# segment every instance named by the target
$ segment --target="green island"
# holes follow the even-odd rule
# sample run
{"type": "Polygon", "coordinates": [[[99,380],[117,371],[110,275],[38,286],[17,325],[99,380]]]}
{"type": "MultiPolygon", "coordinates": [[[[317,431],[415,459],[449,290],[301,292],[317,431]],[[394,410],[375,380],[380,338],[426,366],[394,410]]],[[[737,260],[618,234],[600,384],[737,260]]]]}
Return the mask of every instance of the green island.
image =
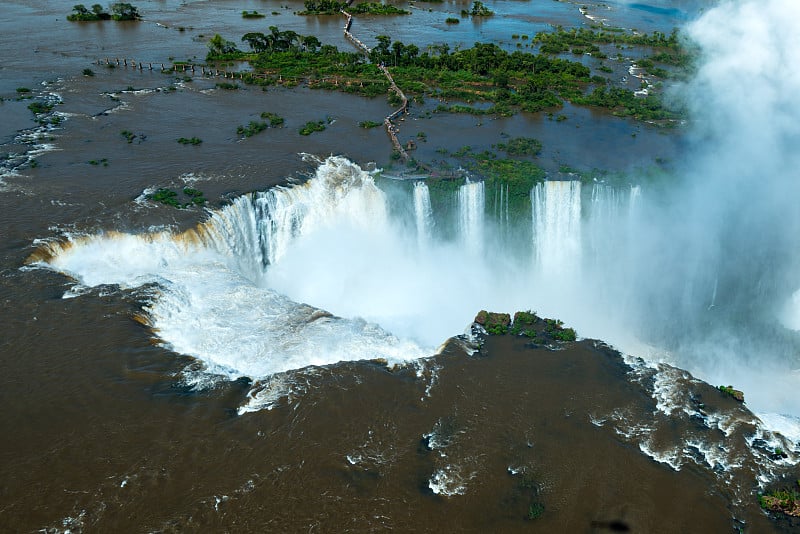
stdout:
{"type": "Polygon", "coordinates": [[[800,517],[800,491],[798,491],[800,484],[799,479],[794,486],[776,490],[769,493],[759,495],[759,504],[765,510],[769,511],[795,517],[800,517]]]}
{"type": "Polygon", "coordinates": [[[306,122],[304,126],[299,130],[299,135],[307,136],[315,132],[321,132],[325,130],[327,121],[320,120],[318,121],[310,121],[306,122]]]}
{"type": "Polygon", "coordinates": [[[462,16],[483,17],[491,16],[494,14],[484,3],[479,0],[474,0],[471,10],[462,10],[461,12],[462,16]]]}
{"type": "Polygon", "coordinates": [[[246,11],[242,11],[242,18],[249,19],[258,19],[266,17],[266,15],[260,13],[255,10],[251,12],[249,12],[245,10],[246,11]]]}
{"type": "Polygon", "coordinates": [[[534,311],[519,311],[514,314],[513,321],[508,313],[487,312],[486,310],[482,310],[475,316],[474,323],[481,325],[489,335],[503,335],[509,333],[515,336],[524,336],[532,339],[534,343],[545,345],[549,342],[573,342],[577,340],[575,329],[564,327],[562,321],[556,319],[540,318],[534,311]]]}
{"type": "Polygon", "coordinates": [[[178,139],[177,138],[177,142],[184,145],[198,145],[202,143],[202,139],[195,137],[188,138],[182,137],[178,139]]]}
{"type": "Polygon", "coordinates": [[[364,2],[350,6],[348,6],[348,2],[340,2],[336,0],[305,0],[304,4],[305,10],[297,13],[300,15],[338,15],[345,9],[352,14],[396,15],[410,15],[411,12],[396,7],[390,4],[383,4],[379,2],[364,2]]]}
{"type": "Polygon", "coordinates": [[[180,209],[185,209],[195,205],[202,205],[207,202],[202,191],[193,188],[185,187],[180,192],[167,188],[160,188],[153,193],[147,195],[147,199],[180,209]]]}
{"type": "Polygon", "coordinates": [[[735,389],[730,385],[726,386],[720,385],[718,388],[722,393],[740,402],[744,403],[744,395],[742,391],[735,389]]]}
{"type": "MultiPolygon", "coordinates": [[[[519,50],[509,53],[493,43],[476,43],[470,48],[451,50],[448,44],[428,45],[423,49],[414,44],[406,44],[385,35],[378,35],[368,57],[358,52],[343,52],[333,45],[323,44],[315,36],[304,36],[272,26],[269,33],[249,32],[240,38],[251,50],[244,51],[218,34],[210,40],[206,62],[247,61],[252,69],[241,74],[243,82],[265,86],[281,83],[288,86],[304,83],[312,88],[344,91],[371,97],[389,94],[389,83],[378,66],[388,66],[398,87],[414,102],[424,102],[425,98],[435,98],[443,102],[437,112],[508,116],[521,112],[533,113],[558,109],[568,102],[578,105],[606,109],[616,115],[668,126],[676,125],[685,115],[685,110],[668,107],[655,89],[642,96],[618,86],[580,62],[558,57],[564,47],[548,46],[546,34],[537,34],[534,40],[542,44],[538,54],[519,50]]],[[[674,32],[668,36],[658,32],[648,35],[574,30],[581,41],[601,44],[630,43],[651,48],[656,53],[648,58],[654,67],[681,72],[690,64],[690,52],[684,49],[674,32]]],[[[574,34],[561,30],[567,37],[574,34]]]]}
{"type": "Polygon", "coordinates": [[[89,9],[82,4],[77,4],[73,6],[73,13],[67,16],[67,20],[75,22],[96,21],[108,20],[121,21],[129,21],[140,20],[141,18],[137,8],[129,3],[112,3],[110,6],[110,12],[106,11],[101,4],[95,4],[89,9]]]}

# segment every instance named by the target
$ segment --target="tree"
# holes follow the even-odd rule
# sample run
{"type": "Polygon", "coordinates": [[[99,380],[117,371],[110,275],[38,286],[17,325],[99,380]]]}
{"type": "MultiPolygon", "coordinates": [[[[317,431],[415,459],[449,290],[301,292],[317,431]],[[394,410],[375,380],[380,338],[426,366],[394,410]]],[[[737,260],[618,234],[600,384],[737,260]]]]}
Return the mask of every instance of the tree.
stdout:
{"type": "Polygon", "coordinates": [[[242,42],[246,42],[254,52],[261,53],[267,50],[268,44],[267,37],[263,33],[257,32],[250,32],[243,35],[241,39],[242,42]]]}
{"type": "Polygon", "coordinates": [[[213,58],[215,56],[221,56],[240,52],[236,47],[235,43],[224,39],[219,34],[215,34],[209,41],[208,45],[209,49],[209,56],[213,58]]]}
{"type": "Polygon", "coordinates": [[[313,36],[306,36],[302,38],[302,44],[306,51],[313,52],[311,53],[315,52],[321,45],[321,43],[317,37],[313,36]]]}
{"type": "Polygon", "coordinates": [[[110,5],[112,14],[111,18],[118,21],[129,20],[137,20],[141,18],[136,7],[128,3],[114,3],[110,5]]]}

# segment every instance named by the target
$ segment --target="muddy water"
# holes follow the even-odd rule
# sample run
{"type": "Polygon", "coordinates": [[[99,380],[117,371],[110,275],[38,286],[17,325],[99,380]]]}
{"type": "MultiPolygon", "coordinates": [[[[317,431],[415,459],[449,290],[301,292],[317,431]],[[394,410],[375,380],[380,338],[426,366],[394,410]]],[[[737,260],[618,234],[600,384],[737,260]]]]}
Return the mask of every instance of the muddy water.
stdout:
{"type": "MultiPolygon", "coordinates": [[[[56,531],[361,531],[388,528],[421,531],[592,531],[727,531],[734,517],[747,520],[754,532],[771,528],[750,504],[732,510],[730,492],[702,468],[678,471],[650,459],[607,426],[595,426],[589,418],[623,406],[640,406],[637,417],[648,418],[653,398],[626,379],[626,369],[616,357],[586,345],[569,352],[531,351],[519,340],[492,340],[478,357],[454,349],[426,364],[418,377],[414,368],[391,372],[379,364],[353,363],[300,372],[296,392],[271,410],[235,416],[249,385],[245,379],[200,392],[183,385],[178,374],[193,360],[153,344],[153,334],[134,320],[144,303],[140,296],[109,285],[77,298],[62,299],[71,282],[50,270],[21,270],[36,241],[72,231],[139,230],[155,226],[189,227],[206,216],[199,208],[180,211],[141,202],[144,189],[189,185],[203,190],[214,208],[242,193],[271,187],[312,170],[297,153],[342,154],[361,163],[388,163],[390,148],[383,131],[358,128],[361,119],[379,120],[390,110],[385,101],[301,89],[216,90],[216,80],[102,66],[107,56],[157,63],[204,57],[206,38],[216,32],[233,39],[261,23],[316,36],[343,48],[340,18],[297,18],[298,2],[137,2],[146,20],[136,24],[69,24],[64,20],[73,2],[8,1],[0,18],[0,43],[6,52],[0,70],[2,154],[31,152],[38,165],[4,175],[0,187],[0,361],[0,530],[13,532],[49,529],[56,531]],[[37,97],[57,92],[67,121],[40,137],[38,149],[17,136],[35,127],[25,101],[15,101],[17,87],[30,87],[37,97]],[[264,110],[287,117],[286,126],[242,140],[235,128],[256,118],[264,110]],[[464,483],[463,495],[435,495],[430,484],[439,470],[464,483]],[[296,132],[304,122],[331,117],[327,131],[304,138],[296,132]],[[449,445],[432,450],[422,436],[437,431],[449,445]],[[270,13],[262,23],[241,20],[242,9],[270,13]],[[201,146],[179,146],[177,137],[202,137],[201,146]],[[132,144],[119,134],[123,129],[137,134],[132,144]],[[540,504],[542,517],[527,518],[540,504]]],[[[528,115],[479,124],[470,116],[423,118],[424,106],[401,127],[403,135],[428,134],[418,153],[435,160],[436,148],[488,147],[506,135],[532,135],[543,140],[545,165],[626,168],[660,157],[675,158],[682,141],[646,127],[568,107],[561,124],[528,115]]],[[[355,24],[370,24],[369,35],[389,34],[406,41],[462,43],[491,39],[511,48],[511,33],[534,33],[548,24],[574,25],[583,21],[576,3],[549,2],[532,11],[528,3],[498,4],[508,15],[447,27],[442,20],[466,7],[466,3],[417,4],[413,26],[392,18],[362,17],[355,24]]],[[[669,29],[689,8],[654,19],[669,29]]]]}

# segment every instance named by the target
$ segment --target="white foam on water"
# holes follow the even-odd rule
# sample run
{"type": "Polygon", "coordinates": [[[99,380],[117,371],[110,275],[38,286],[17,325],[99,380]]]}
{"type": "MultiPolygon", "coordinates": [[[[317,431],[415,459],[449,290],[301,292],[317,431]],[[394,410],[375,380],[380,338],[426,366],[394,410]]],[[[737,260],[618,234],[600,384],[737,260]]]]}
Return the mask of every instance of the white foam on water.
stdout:
{"type": "Polygon", "coordinates": [[[677,449],[667,449],[659,451],[655,450],[649,440],[641,440],[638,445],[641,452],[647,456],[660,463],[666,464],[676,471],[680,471],[683,465],[681,454],[681,451],[677,449]]]}
{"type": "Polygon", "coordinates": [[[448,497],[465,494],[467,490],[467,484],[475,475],[475,473],[465,473],[462,467],[452,464],[448,464],[443,467],[436,470],[429,480],[428,487],[434,494],[448,497]]]}

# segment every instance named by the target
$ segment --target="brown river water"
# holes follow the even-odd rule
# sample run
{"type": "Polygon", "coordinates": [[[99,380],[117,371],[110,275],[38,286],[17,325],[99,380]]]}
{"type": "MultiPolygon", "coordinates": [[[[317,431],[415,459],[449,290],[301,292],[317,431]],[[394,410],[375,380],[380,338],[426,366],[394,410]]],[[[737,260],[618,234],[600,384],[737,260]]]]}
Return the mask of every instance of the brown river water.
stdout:
{"type": "MultiPolygon", "coordinates": [[[[460,334],[480,307],[459,310],[449,333],[403,352],[404,343],[331,306],[342,319],[279,299],[245,268],[219,275],[217,261],[201,262],[244,195],[320,175],[320,160],[299,155],[342,156],[366,169],[389,166],[391,147],[383,130],[358,128],[359,120],[380,120],[392,110],[384,100],[297,88],[218,90],[212,77],[187,80],[155,71],[104,67],[106,57],[157,63],[204,57],[207,37],[217,32],[231,40],[258,25],[277,25],[346,49],[341,17],[295,17],[302,4],[266,1],[137,2],[144,22],[68,24],[69,2],[3,1],[0,29],[4,57],[0,65],[0,154],[8,155],[0,183],[0,362],[0,532],[503,532],[764,532],[790,530],[795,524],[769,519],[757,505],[758,476],[774,481],[787,473],[791,463],[770,460],[771,449],[792,444],[764,429],[747,409],[678,369],[648,366],[593,340],[546,346],[515,336],[465,337],[432,351],[450,335],[460,334]],[[265,330],[284,323],[301,332],[274,351],[294,354],[295,343],[312,356],[326,346],[297,340],[319,323],[338,336],[337,325],[393,348],[391,353],[283,365],[275,369],[243,353],[241,337],[276,346],[265,330]],[[234,333],[212,330],[229,319],[225,299],[196,323],[165,305],[165,295],[190,301],[217,282],[236,304],[234,333]],[[143,200],[146,189],[185,186],[203,190],[210,208],[178,210],[143,200]],[[30,87],[36,99],[57,98],[64,121],[53,129],[38,129],[16,88],[30,87]],[[287,126],[241,140],[235,130],[264,111],[286,116],[287,126]],[[172,294],[174,268],[209,275],[172,294]],[[296,132],[303,122],[331,118],[326,130],[305,138],[296,132]],[[195,336],[223,348],[180,350],[177,342],[195,336]],[[145,235],[131,252],[115,253],[126,235],[145,235]],[[261,23],[241,19],[243,9],[269,14],[261,23]],[[292,311],[269,323],[271,307],[287,306],[292,311]],[[180,146],[176,138],[202,137],[200,146],[180,146]],[[89,265],[120,276],[94,279],[89,265]],[[223,221],[191,230],[214,213],[223,221]],[[239,300],[242,292],[258,294],[260,301],[239,300]],[[130,144],[119,133],[125,129],[137,135],[130,144]],[[152,258],[155,271],[136,271],[152,258]],[[169,337],[177,321],[183,330],[169,337]]],[[[498,119],[432,115],[416,109],[401,125],[401,139],[427,133],[415,156],[433,162],[440,148],[487,148],[507,136],[532,136],[543,141],[542,166],[553,172],[561,165],[619,170],[679,159],[686,142],[680,135],[568,105],[559,124],[537,115],[498,119]]],[[[352,31],[368,42],[381,33],[410,42],[497,42],[512,48],[511,35],[585,23],[577,2],[487,2],[501,17],[452,29],[441,21],[467,4],[417,3],[413,25],[396,18],[357,17],[352,31]]],[[[701,3],[656,1],[650,10],[590,3],[590,11],[645,30],[670,28],[695,14],[701,3]]],[[[299,260],[289,277],[304,280],[303,262],[299,260]]],[[[361,177],[339,161],[333,171],[361,177]]],[[[435,316],[412,316],[412,323],[436,322],[435,316]]],[[[305,262],[338,262],[333,253],[305,262]]]]}

